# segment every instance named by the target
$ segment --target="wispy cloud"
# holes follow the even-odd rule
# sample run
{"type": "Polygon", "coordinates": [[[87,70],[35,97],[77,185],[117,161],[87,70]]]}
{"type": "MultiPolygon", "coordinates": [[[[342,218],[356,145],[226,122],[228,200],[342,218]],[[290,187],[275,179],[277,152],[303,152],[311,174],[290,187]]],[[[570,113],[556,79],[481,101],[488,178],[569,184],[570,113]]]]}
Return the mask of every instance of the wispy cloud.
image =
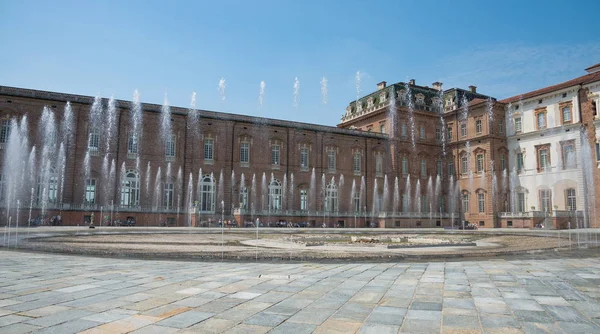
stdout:
{"type": "Polygon", "coordinates": [[[500,98],[510,96],[557,83],[584,74],[584,68],[600,61],[600,43],[583,43],[574,45],[560,44],[527,45],[523,44],[504,44],[473,48],[464,51],[441,59],[439,65],[441,71],[446,74],[443,78],[447,86],[465,87],[471,84],[478,86],[483,93],[489,93],[500,98]]]}

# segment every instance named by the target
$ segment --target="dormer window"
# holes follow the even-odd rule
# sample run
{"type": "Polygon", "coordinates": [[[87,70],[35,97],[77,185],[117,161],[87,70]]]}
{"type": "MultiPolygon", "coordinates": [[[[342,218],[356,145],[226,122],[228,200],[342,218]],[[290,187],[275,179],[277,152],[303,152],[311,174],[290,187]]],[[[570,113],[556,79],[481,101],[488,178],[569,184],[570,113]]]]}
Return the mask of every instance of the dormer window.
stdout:
{"type": "Polygon", "coordinates": [[[367,101],[368,108],[369,108],[373,107],[374,101],[372,97],[369,97],[367,101]]]}
{"type": "Polygon", "coordinates": [[[385,93],[381,93],[379,98],[379,102],[382,103],[386,102],[387,98],[387,94],[384,92],[385,93]]]}
{"type": "Polygon", "coordinates": [[[416,103],[419,104],[424,104],[425,100],[425,96],[422,94],[417,94],[416,97],[416,103]]]}
{"type": "Polygon", "coordinates": [[[362,112],[363,107],[362,104],[363,103],[357,103],[357,109],[356,107],[357,112],[362,112]]]}

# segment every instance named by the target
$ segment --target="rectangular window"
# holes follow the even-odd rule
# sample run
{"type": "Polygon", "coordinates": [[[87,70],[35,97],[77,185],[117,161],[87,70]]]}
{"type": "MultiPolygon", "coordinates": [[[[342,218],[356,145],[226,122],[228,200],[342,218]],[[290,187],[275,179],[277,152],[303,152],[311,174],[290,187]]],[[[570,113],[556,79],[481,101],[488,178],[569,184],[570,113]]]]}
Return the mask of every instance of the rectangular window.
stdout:
{"type": "Polygon", "coordinates": [[[204,160],[211,161],[213,160],[214,147],[214,143],[213,139],[209,138],[208,138],[204,140],[204,160]]]}
{"type": "Polygon", "coordinates": [[[308,191],[305,189],[301,189],[300,192],[300,209],[304,211],[308,210],[308,191]]]}
{"type": "Polygon", "coordinates": [[[540,193],[540,205],[541,211],[546,212],[550,212],[551,210],[551,191],[549,190],[541,190],[540,193]]]}
{"type": "Polygon", "coordinates": [[[442,135],[441,130],[440,128],[436,128],[435,137],[436,135],[436,141],[441,141],[442,139],[442,135]]]}
{"type": "Polygon", "coordinates": [[[408,161],[407,157],[402,157],[402,173],[403,175],[407,175],[408,173],[408,161]]]}
{"type": "Polygon", "coordinates": [[[442,175],[442,161],[437,161],[437,164],[436,173],[439,177],[440,176],[442,175]]]}
{"type": "Polygon", "coordinates": [[[454,138],[452,138],[453,136],[452,127],[448,127],[447,130],[447,137],[448,141],[450,141],[454,138]]]}
{"type": "Polygon", "coordinates": [[[0,176],[0,200],[4,199],[4,190],[5,188],[3,175],[1,173],[0,176]]]}
{"type": "Polygon", "coordinates": [[[385,124],[380,124],[380,132],[382,133],[386,133],[385,130],[385,124]]]}
{"type": "Polygon", "coordinates": [[[504,120],[499,120],[498,127],[498,132],[499,134],[503,134],[505,133],[505,129],[504,120]]]}
{"type": "Polygon", "coordinates": [[[548,149],[544,148],[545,149],[539,149],[538,152],[538,157],[539,167],[541,170],[545,170],[550,168],[550,164],[549,153],[548,149]]]}
{"type": "Polygon", "coordinates": [[[469,195],[467,194],[463,194],[462,199],[462,204],[464,214],[469,212],[469,195]]]}
{"type": "Polygon", "coordinates": [[[408,196],[404,195],[402,195],[402,212],[408,212],[409,208],[408,207],[408,196]]]}
{"type": "Polygon", "coordinates": [[[85,182],[85,204],[90,205],[91,205],[95,204],[96,194],[96,180],[94,179],[87,179],[85,182]]]}
{"type": "Polygon", "coordinates": [[[477,172],[479,173],[483,173],[484,171],[484,156],[483,154],[479,154],[476,156],[477,166],[477,172]]]}
{"type": "Polygon", "coordinates": [[[567,203],[566,207],[568,211],[576,211],[576,194],[575,189],[571,188],[566,190],[566,195],[567,203]]]}
{"type": "Polygon", "coordinates": [[[483,193],[478,193],[478,212],[480,213],[484,213],[485,211],[485,194],[483,193]]]}
{"type": "Polygon", "coordinates": [[[452,176],[455,174],[454,162],[449,162],[448,165],[448,173],[451,177],[452,176]]]}
{"type": "Polygon", "coordinates": [[[377,154],[375,158],[376,165],[375,168],[376,174],[382,174],[383,172],[383,157],[381,154],[377,154]]]}
{"type": "Polygon", "coordinates": [[[566,106],[561,109],[562,115],[562,120],[563,124],[573,123],[572,122],[572,117],[571,108],[570,106],[566,106]]]}
{"type": "Polygon", "coordinates": [[[482,120],[477,120],[476,123],[476,133],[478,134],[482,134],[482,120]]]}
{"type": "Polygon", "coordinates": [[[401,137],[403,138],[407,138],[407,127],[406,123],[402,123],[401,126],[401,137]]]}
{"type": "Polygon", "coordinates": [[[525,200],[525,193],[520,192],[518,193],[517,194],[518,199],[517,208],[518,212],[524,212],[526,211],[525,200]]]}
{"type": "Polygon", "coordinates": [[[174,184],[172,183],[165,183],[164,186],[164,200],[163,204],[166,209],[171,209],[173,206],[174,184]]]}
{"type": "Polygon", "coordinates": [[[328,169],[331,171],[335,171],[336,169],[336,153],[334,149],[330,149],[328,152],[328,169]]]}
{"type": "Polygon", "coordinates": [[[354,173],[359,174],[360,174],[361,170],[361,158],[360,154],[356,153],[354,154],[353,165],[353,169],[354,173]]]}
{"type": "Polygon", "coordinates": [[[522,131],[522,118],[520,117],[516,117],[514,121],[515,123],[515,132],[517,133],[521,133],[522,131]]]}
{"type": "Polygon", "coordinates": [[[354,206],[354,212],[359,212],[361,211],[360,196],[360,192],[356,192],[355,191],[353,200],[354,206]]]}
{"type": "Polygon", "coordinates": [[[137,155],[138,153],[138,139],[137,135],[133,134],[130,134],[128,140],[128,154],[131,155],[137,155]]]}
{"type": "Polygon", "coordinates": [[[422,177],[426,177],[427,175],[427,164],[425,159],[422,159],[420,165],[421,171],[421,175],[422,177]]]}
{"type": "Polygon", "coordinates": [[[461,165],[462,173],[463,175],[467,175],[469,173],[468,158],[469,157],[464,156],[462,157],[461,158],[461,165]]]}
{"type": "Polygon", "coordinates": [[[461,137],[466,137],[467,135],[467,124],[463,122],[463,123],[460,124],[461,137]]]}
{"type": "Polygon", "coordinates": [[[506,159],[504,155],[501,155],[500,158],[500,170],[503,171],[506,169],[506,159]]]}
{"type": "Polygon", "coordinates": [[[0,144],[4,144],[7,143],[10,135],[10,129],[11,129],[10,125],[11,121],[9,120],[2,120],[0,131],[0,144]]]}
{"type": "Polygon", "coordinates": [[[600,143],[596,143],[595,145],[596,149],[596,161],[600,161],[600,143]]]}
{"type": "Polygon", "coordinates": [[[239,195],[240,208],[245,210],[248,209],[248,190],[246,187],[242,187],[240,190],[239,195]]]}
{"type": "Polygon", "coordinates": [[[88,142],[88,150],[91,151],[96,151],[96,153],[99,149],[100,136],[99,133],[96,129],[90,129],[89,133],[88,142]]]}
{"type": "Polygon", "coordinates": [[[441,212],[445,212],[445,203],[443,195],[438,198],[438,211],[441,212]]]}
{"type": "Polygon", "coordinates": [[[545,112],[541,112],[537,114],[537,126],[538,130],[545,129],[546,127],[546,114],[545,112]]]}
{"type": "Polygon", "coordinates": [[[426,135],[425,128],[423,125],[421,125],[419,130],[420,132],[420,139],[426,139],[426,135]]]}
{"type": "Polygon", "coordinates": [[[280,145],[272,145],[271,150],[271,164],[276,166],[280,165],[280,145]]]}
{"type": "Polygon", "coordinates": [[[566,142],[568,143],[563,143],[562,147],[563,159],[563,169],[567,169],[576,168],[577,162],[576,164],[576,159],[575,146],[573,142],[566,142]]]}
{"type": "Polygon", "coordinates": [[[249,162],[249,151],[250,147],[248,142],[243,142],[241,143],[240,144],[240,162],[246,164],[250,163],[249,162]]]}
{"type": "Polygon", "coordinates": [[[309,169],[309,158],[308,160],[309,154],[309,149],[305,147],[302,147],[300,150],[300,164],[301,170],[306,171],[309,169]]]}
{"type": "Polygon", "coordinates": [[[429,206],[427,202],[427,197],[424,195],[422,195],[421,198],[421,208],[420,206],[421,212],[429,212],[429,206]]]}
{"type": "Polygon", "coordinates": [[[517,172],[521,172],[524,168],[524,158],[523,153],[517,153],[516,161],[517,167],[517,172]]]}
{"type": "Polygon", "coordinates": [[[175,158],[175,154],[176,150],[175,151],[176,145],[176,140],[175,136],[171,136],[171,138],[166,141],[165,146],[165,155],[167,159],[167,160],[171,160],[175,158]]]}

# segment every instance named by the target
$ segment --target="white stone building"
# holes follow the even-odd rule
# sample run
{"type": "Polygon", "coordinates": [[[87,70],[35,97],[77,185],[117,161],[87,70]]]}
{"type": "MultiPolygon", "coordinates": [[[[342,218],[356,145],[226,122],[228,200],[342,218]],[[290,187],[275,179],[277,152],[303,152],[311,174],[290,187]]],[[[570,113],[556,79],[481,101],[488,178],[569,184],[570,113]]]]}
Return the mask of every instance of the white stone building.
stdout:
{"type": "Polygon", "coordinates": [[[506,217],[517,217],[521,216],[534,217],[572,217],[571,224],[584,225],[584,208],[591,206],[588,190],[585,186],[584,171],[589,164],[590,156],[582,153],[582,146],[585,142],[581,124],[580,93],[585,84],[600,91],[600,81],[590,83],[588,75],[559,84],[503,100],[506,106],[507,142],[509,153],[509,169],[507,177],[510,184],[510,193],[508,197],[510,213],[502,213],[506,217]]]}

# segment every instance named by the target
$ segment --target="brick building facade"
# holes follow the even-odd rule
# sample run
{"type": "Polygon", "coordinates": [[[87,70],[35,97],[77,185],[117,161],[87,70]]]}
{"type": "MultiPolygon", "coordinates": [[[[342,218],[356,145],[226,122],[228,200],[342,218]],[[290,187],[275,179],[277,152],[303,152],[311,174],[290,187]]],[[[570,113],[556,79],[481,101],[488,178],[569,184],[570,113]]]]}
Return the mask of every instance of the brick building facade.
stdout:
{"type": "Polygon", "coordinates": [[[596,217],[600,202],[588,194],[600,193],[600,174],[597,168],[600,119],[596,109],[600,88],[600,72],[592,70],[587,76],[565,83],[500,101],[477,92],[476,87],[444,89],[438,81],[430,87],[416,85],[414,81],[390,85],[379,83],[376,91],[350,103],[338,126],[333,127],[223,113],[149,104],[141,105],[141,132],[136,132],[135,103],[74,95],[0,86],[0,162],[3,170],[0,175],[1,215],[27,222],[30,206],[33,219],[62,215],[64,225],[86,224],[95,217],[95,222],[134,221],[139,225],[213,226],[222,218],[242,224],[260,219],[263,224],[282,222],[303,223],[314,226],[442,227],[466,220],[483,227],[531,227],[539,223],[564,229],[574,216],[586,218],[590,226],[597,226],[596,217]],[[579,122],[587,139],[574,147],[579,151],[577,164],[564,171],[565,157],[555,169],[583,186],[573,195],[564,189],[569,181],[557,185],[550,205],[534,195],[534,190],[544,194],[544,170],[516,173],[517,152],[530,144],[539,146],[530,138],[566,131],[579,122]],[[569,125],[557,125],[555,129],[525,133],[514,133],[516,119],[525,123],[529,108],[513,111],[515,100],[523,101],[544,100],[545,108],[561,108],[575,100],[574,112],[581,112],[569,125]],[[69,107],[72,114],[72,127],[66,126],[65,118],[69,107]],[[562,91],[578,86],[573,98],[562,91]],[[551,100],[547,95],[562,95],[563,100],[551,100]],[[26,128],[12,120],[22,120],[26,116],[26,128]],[[521,201],[520,191],[530,191],[521,201]],[[164,135],[165,123],[170,135],[164,135]],[[18,128],[21,138],[13,134],[18,128]]]}

